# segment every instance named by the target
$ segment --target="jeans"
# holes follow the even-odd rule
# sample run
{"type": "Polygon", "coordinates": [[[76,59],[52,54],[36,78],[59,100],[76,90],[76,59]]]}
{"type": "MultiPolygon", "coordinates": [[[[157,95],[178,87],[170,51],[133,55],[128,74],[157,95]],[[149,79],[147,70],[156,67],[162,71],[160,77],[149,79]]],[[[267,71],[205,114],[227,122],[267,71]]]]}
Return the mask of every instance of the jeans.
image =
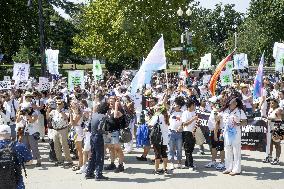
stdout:
{"type": "Polygon", "coordinates": [[[169,136],[169,159],[170,161],[174,161],[174,157],[176,156],[177,160],[180,161],[182,160],[182,133],[180,132],[172,131],[171,129],[169,136]]]}
{"type": "Polygon", "coordinates": [[[91,139],[91,157],[88,163],[87,173],[86,174],[87,176],[91,176],[94,175],[94,171],[96,171],[96,177],[98,177],[102,176],[102,174],[104,163],[104,144],[103,135],[101,134],[92,134],[91,139]]]}

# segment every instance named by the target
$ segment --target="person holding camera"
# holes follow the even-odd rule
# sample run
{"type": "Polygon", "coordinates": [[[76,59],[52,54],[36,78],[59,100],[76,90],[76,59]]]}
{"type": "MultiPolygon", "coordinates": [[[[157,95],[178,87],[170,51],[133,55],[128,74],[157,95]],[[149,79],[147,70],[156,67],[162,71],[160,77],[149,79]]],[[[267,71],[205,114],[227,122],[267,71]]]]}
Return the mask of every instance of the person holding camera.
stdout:
{"type": "Polygon", "coordinates": [[[111,164],[106,167],[105,166],[105,170],[115,170],[115,173],[123,172],[124,170],[123,161],[124,163],[124,155],[119,140],[121,119],[124,119],[122,114],[120,110],[119,110],[121,106],[119,97],[111,96],[109,99],[109,109],[107,114],[109,122],[108,124],[110,124],[113,128],[108,134],[105,141],[106,146],[109,150],[110,154],[111,164]],[[119,159],[119,165],[117,168],[114,162],[117,155],[119,159]]]}
{"type": "MultiPolygon", "coordinates": [[[[37,127],[38,113],[32,108],[32,104],[27,102],[22,104],[21,105],[21,110],[18,111],[16,117],[16,123],[18,130],[18,132],[22,132],[22,136],[17,139],[24,144],[25,144],[27,148],[31,150],[33,155],[33,160],[37,160],[36,167],[40,167],[41,165],[41,159],[38,146],[39,134],[37,131],[39,129],[35,128],[37,127]]],[[[27,95],[26,98],[30,98],[32,97],[27,95]]]]}
{"type": "Polygon", "coordinates": [[[69,116],[68,111],[64,109],[64,103],[61,97],[56,97],[56,109],[51,110],[53,108],[49,106],[46,113],[47,119],[51,119],[51,124],[53,131],[53,135],[54,147],[56,155],[57,161],[55,162],[55,166],[63,165],[64,161],[63,157],[62,156],[62,149],[64,154],[64,155],[66,162],[67,160],[66,166],[72,166],[73,164],[70,154],[70,152],[68,142],[68,122],[69,116]]]}
{"type": "Polygon", "coordinates": [[[279,107],[279,104],[277,100],[276,99],[272,99],[270,102],[270,109],[268,113],[268,120],[267,139],[266,153],[266,157],[263,161],[263,163],[270,163],[273,165],[278,165],[280,164],[279,159],[281,152],[281,143],[280,145],[281,139],[281,135],[280,137],[278,132],[277,134],[277,124],[280,124],[281,126],[282,120],[282,111],[279,107]],[[273,150],[273,146],[275,146],[276,152],[276,157],[273,161],[272,154],[273,150]]]}

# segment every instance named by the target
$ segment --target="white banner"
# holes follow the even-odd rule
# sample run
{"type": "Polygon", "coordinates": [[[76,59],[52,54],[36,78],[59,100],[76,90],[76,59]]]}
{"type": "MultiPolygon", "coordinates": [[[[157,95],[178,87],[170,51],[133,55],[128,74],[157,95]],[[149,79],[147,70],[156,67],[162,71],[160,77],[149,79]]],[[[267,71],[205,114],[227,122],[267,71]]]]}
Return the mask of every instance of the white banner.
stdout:
{"type": "Polygon", "coordinates": [[[58,60],[59,50],[57,50],[47,49],[45,52],[46,56],[46,60],[47,68],[50,74],[58,75],[59,74],[58,67],[58,60]]]}
{"type": "Polygon", "coordinates": [[[0,90],[4,90],[11,89],[11,81],[0,81],[0,90]]]}
{"type": "Polygon", "coordinates": [[[273,52],[273,56],[275,60],[275,71],[284,72],[284,43],[277,43],[277,41],[274,45],[273,52]]]}
{"type": "Polygon", "coordinates": [[[16,81],[24,81],[28,80],[29,76],[30,69],[30,65],[29,64],[21,63],[14,63],[13,71],[13,75],[12,79],[16,81]]]}

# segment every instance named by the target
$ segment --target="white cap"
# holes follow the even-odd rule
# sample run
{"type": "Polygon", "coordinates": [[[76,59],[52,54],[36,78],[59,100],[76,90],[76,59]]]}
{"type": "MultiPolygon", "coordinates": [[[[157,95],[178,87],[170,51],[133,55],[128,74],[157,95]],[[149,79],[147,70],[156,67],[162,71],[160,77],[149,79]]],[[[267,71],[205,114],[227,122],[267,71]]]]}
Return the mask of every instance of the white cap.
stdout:
{"type": "Polygon", "coordinates": [[[5,134],[11,134],[11,128],[7,125],[0,125],[0,134],[4,135],[5,134]]]}

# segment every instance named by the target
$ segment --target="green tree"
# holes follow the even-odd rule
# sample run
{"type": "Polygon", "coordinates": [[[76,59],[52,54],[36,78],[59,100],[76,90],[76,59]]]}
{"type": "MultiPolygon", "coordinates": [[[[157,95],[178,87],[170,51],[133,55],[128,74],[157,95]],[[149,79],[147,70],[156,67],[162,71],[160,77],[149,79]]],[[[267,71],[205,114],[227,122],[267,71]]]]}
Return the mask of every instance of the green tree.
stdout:
{"type": "Polygon", "coordinates": [[[284,34],[283,30],[284,26],[284,16],[283,18],[284,10],[284,1],[282,0],[277,1],[271,0],[251,0],[250,6],[247,17],[242,25],[239,30],[239,51],[245,52],[248,54],[250,62],[252,62],[257,65],[264,50],[265,50],[265,57],[270,65],[274,60],[272,54],[273,46],[275,42],[279,42],[284,40],[284,34]]]}

